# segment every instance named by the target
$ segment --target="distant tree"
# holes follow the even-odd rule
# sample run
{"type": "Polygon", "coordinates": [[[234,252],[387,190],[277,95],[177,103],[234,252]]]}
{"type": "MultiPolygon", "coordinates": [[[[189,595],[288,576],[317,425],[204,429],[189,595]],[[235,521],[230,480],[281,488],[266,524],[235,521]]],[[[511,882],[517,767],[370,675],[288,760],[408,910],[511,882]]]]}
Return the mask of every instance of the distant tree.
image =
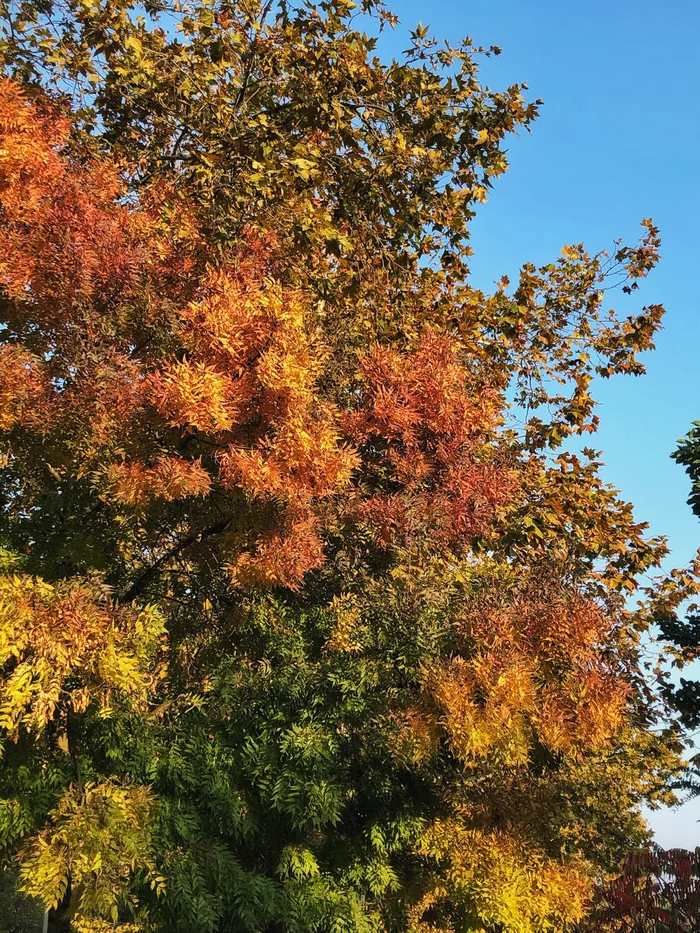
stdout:
{"type": "Polygon", "coordinates": [[[581,929],[593,933],[695,933],[700,927],[700,848],[693,853],[678,849],[666,851],[656,846],[651,849],[634,854],[626,861],[623,872],[611,881],[601,886],[595,896],[590,916],[581,929]]]}
{"type": "Polygon", "coordinates": [[[638,643],[650,619],[680,597],[672,580],[631,613],[626,598],[667,552],[601,477],[596,452],[567,453],[566,439],[596,429],[593,376],[643,372],[637,354],[650,348],[663,311],[657,304],[622,319],[608,309],[606,291],[617,284],[629,293],[658,261],[659,231],[647,220],[639,243],[592,256],[580,244],[485,295],[468,282],[468,221],[506,165],[504,139],[537,115],[519,85],[494,94],[477,81],[478,49],[437,44],[418,26],[399,61],[382,62],[373,38],[396,19],[375,0],[304,3],[24,0],[4,5],[0,99],[0,423],[3,461],[0,473],[0,845],[19,864],[23,889],[59,912],[77,933],[148,930],[170,933],[457,933],[532,933],[567,929],[582,917],[594,877],[612,870],[647,837],[640,804],[667,799],[666,782],[681,766],[676,732],[666,725],[642,668],[638,643]]]}
{"type": "Polygon", "coordinates": [[[37,901],[22,894],[18,890],[19,881],[16,869],[10,868],[4,870],[0,869],[0,933],[41,933],[42,929],[44,912],[43,908],[37,901]]]}
{"type": "MultiPolygon", "coordinates": [[[[700,929],[700,847],[693,853],[678,849],[668,851],[655,846],[627,858],[623,871],[597,887],[590,916],[580,929],[598,933],[687,933],[700,929]]],[[[670,650],[674,668],[682,668],[696,659],[700,650],[700,615],[695,605],[688,606],[681,596],[692,598],[698,593],[696,573],[674,571],[667,582],[667,595],[674,594],[671,600],[660,598],[651,610],[650,616],[670,650]]],[[[700,683],[680,676],[677,681],[668,669],[661,672],[664,695],[672,712],[677,715],[688,731],[695,731],[700,725],[700,683]]],[[[700,517],[700,424],[697,424],[680,444],[673,457],[687,469],[692,485],[688,502],[696,516],[700,517]]],[[[700,784],[697,779],[697,761],[693,760],[688,769],[677,777],[675,784],[678,789],[696,794],[700,791],[700,784]]],[[[657,598],[665,592],[663,584],[656,594],[657,598]]]]}
{"type": "MultiPolygon", "coordinates": [[[[695,660],[700,654],[700,612],[694,603],[682,613],[674,611],[666,614],[662,613],[656,621],[665,640],[673,646],[676,665],[682,668],[695,660]]],[[[694,731],[700,727],[700,681],[680,676],[677,682],[667,677],[665,694],[678,713],[687,730],[694,731]]],[[[696,517],[700,518],[700,424],[698,422],[681,442],[672,457],[684,467],[691,481],[691,490],[688,503],[696,517]]],[[[695,780],[691,779],[690,787],[694,790],[700,790],[695,780]]]]}

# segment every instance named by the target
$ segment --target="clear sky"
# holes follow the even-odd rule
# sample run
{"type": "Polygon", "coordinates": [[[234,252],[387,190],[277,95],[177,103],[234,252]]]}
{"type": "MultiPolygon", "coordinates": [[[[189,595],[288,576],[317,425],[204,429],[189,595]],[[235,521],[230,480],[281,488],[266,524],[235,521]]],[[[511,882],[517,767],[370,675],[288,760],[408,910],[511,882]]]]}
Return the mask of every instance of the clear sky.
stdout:
{"type": "MultiPolygon", "coordinates": [[[[646,356],[646,377],[619,377],[596,386],[602,427],[590,444],[603,451],[606,478],[635,504],[638,519],[648,521],[652,532],[667,534],[672,551],[669,565],[685,564],[700,545],[700,526],[686,504],[689,487],[684,471],[668,457],[694,420],[700,420],[700,319],[697,294],[700,269],[700,4],[697,0],[481,0],[390,0],[389,7],[401,17],[402,27],[387,43],[394,53],[406,47],[404,30],[422,22],[437,37],[455,41],[469,34],[479,45],[502,47],[501,57],[483,61],[482,78],[495,90],[525,80],[532,98],[545,101],[531,135],[526,133],[508,144],[511,166],[472,225],[474,284],[486,288],[505,272],[513,278],[522,262],[545,263],[556,257],[563,244],[583,242],[593,251],[611,246],[614,238],[636,239],[640,219],[651,216],[662,232],[662,262],[633,297],[613,296],[619,311],[629,315],[639,303],[663,302],[668,312],[655,352],[646,356]]],[[[653,813],[650,819],[660,845],[694,847],[700,843],[700,798],[674,812],[653,813]]]]}

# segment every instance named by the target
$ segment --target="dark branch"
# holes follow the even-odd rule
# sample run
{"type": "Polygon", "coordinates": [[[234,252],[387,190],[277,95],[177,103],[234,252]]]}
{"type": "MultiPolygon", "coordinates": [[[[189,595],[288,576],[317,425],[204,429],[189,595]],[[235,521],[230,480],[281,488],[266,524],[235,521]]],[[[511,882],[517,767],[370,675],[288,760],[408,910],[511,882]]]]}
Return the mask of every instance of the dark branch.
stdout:
{"type": "Polygon", "coordinates": [[[128,604],[141,595],[167,562],[182,552],[191,545],[202,541],[225,530],[231,518],[225,518],[206,529],[188,536],[160,557],[141,574],[127,591],[120,599],[121,604],[128,604]]]}

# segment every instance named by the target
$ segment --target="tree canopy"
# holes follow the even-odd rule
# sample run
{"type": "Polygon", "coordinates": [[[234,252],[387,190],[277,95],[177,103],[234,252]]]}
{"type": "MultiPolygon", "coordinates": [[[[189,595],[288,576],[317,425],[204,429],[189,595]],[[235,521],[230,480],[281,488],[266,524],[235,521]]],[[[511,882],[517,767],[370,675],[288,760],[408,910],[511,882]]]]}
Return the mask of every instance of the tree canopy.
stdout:
{"type": "Polygon", "coordinates": [[[670,579],[633,611],[626,599],[667,551],[600,476],[597,452],[571,453],[566,440],[596,430],[593,377],[640,373],[663,312],[656,304],[621,317],[609,308],[611,288],[625,302],[658,260],[659,231],[646,219],[639,243],[593,254],[579,244],[486,294],[469,284],[469,221],[506,165],[505,141],[537,117],[523,85],[495,93],[479,83],[479,58],[499,51],[437,43],[419,26],[400,60],[385,61],[376,41],[397,19],[379,2],[157,2],[24,0],[3,4],[0,97],[0,428],[2,432],[0,627],[0,847],[19,866],[24,890],[66,914],[77,933],[147,930],[189,933],[342,933],[565,930],[583,918],[594,881],[647,838],[639,805],[668,799],[667,782],[681,767],[679,743],[643,673],[639,638],[682,588],[670,579]]]}

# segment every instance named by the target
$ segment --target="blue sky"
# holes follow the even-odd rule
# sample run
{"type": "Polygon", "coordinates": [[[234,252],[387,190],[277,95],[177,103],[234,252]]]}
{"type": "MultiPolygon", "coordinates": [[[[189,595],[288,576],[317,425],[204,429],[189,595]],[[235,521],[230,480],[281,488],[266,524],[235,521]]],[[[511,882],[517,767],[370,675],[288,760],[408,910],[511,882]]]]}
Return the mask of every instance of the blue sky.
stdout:
{"type": "MultiPolygon", "coordinates": [[[[474,284],[486,288],[505,272],[513,278],[522,262],[545,263],[555,258],[563,244],[583,242],[592,250],[610,247],[614,238],[636,239],[640,219],[651,216],[662,231],[662,262],[633,297],[613,296],[617,309],[627,315],[640,303],[662,302],[668,311],[656,351],[646,356],[648,375],[602,381],[597,387],[601,427],[591,445],[603,451],[606,478],[635,504],[637,517],[650,523],[651,532],[667,534],[672,551],[669,564],[685,564],[700,545],[700,526],[685,503],[690,488],[683,470],[669,458],[678,440],[700,416],[700,319],[697,286],[700,260],[700,4],[695,0],[584,0],[578,3],[548,0],[394,0],[389,4],[403,24],[387,44],[394,53],[406,47],[404,30],[422,22],[434,36],[455,41],[468,34],[477,44],[501,46],[503,55],[483,62],[482,77],[495,90],[525,80],[532,99],[543,98],[544,106],[532,132],[513,139],[508,146],[511,166],[472,225],[474,284]]],[[[676,811],[653,814],[650,819],[660,844],[669,846],[700,846],[700,798],[676,811]]]]}

